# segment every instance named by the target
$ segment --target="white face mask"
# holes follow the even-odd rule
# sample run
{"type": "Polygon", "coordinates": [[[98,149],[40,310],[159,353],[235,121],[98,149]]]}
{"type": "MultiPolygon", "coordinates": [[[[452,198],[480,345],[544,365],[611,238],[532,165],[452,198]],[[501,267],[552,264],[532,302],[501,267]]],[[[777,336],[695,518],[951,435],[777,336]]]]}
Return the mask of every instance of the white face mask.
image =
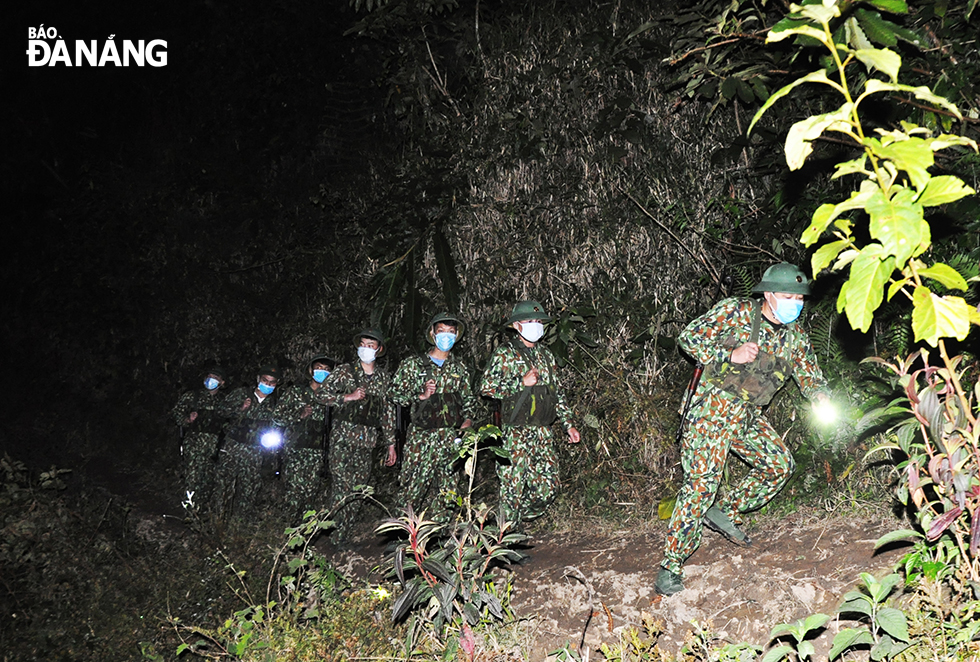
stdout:
{"type": "Polygon", "coordinates": [[[372,363],[376,360],[377,350],[369,347],[358,347],[357,351],[359,359],[364,363],[372,363]]]}
{"type": "Polygon", "coordinates": [[[529,342],[534,343],[541,339],[544,334],[544,325],[539,322],[525,322],[520,323],[519,332],[522,337],[529,342]]]}

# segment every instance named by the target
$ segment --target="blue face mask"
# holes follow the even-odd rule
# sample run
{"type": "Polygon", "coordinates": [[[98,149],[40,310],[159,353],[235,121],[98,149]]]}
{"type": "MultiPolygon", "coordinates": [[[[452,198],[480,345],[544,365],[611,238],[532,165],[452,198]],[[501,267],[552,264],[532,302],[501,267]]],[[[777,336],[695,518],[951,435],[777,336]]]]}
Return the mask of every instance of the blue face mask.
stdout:
{"type": "Polygon", "coordinates": [[[456,334],[448,332],[443,332],[435,334],[435,344],[438,349],[442,351],[450,351],[454,345],[457,337],[456,334]]]}
{"type": "Polygon", "coordinates": [[[790,299],[777,299],[774,314],[777,319],[783,324],[788,324],[794,322],[799,316],[804,305],[802,300],[790,299]]]}
{"type": "Polygon", "coordinates": [[[326,378],[331,373],[327,370],[318,369],[313,371],[313,379],[318,383],[323,383],[326,378]]]}
{"type": "Polygon", "coordinates": [[[218,388],[220,384],[219,380],[211,377],[205,379],[204,384],[206,388],[210,391],[212,391],[218,388]]]}
{"type": "Polygon", "coordinates": [[[271,394],[275,389],[275,385],[268,385],[264,383],[259,382],[257,387],[260,392],[266,396],[271,394]]]}

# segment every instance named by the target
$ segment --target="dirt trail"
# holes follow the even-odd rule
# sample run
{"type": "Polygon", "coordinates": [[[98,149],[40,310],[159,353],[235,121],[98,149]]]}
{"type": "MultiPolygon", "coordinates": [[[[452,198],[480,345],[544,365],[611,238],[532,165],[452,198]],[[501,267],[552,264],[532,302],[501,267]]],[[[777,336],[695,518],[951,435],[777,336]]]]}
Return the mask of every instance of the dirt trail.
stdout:
{"type": "MultiPolygon", "coordinates": [[[[663,526],[655,523],[646,530],[616,531],[605,535],[549,534],[534,536],[530,562],[514,569],[513,609],[519,616],[533,618],[535,634],[531,662],[546,660],[548,653],[570,642],[576,647],[584,636],[585,646],[594,651],[601,642],[615,643],[623,626],[639,626],[644,612],[664,622],[658,645],[666,652],[678,654],[695,620],[726,643],[746,642],[766,647],[773,625],[794,621],[816,612],[833,614],[847,591],[853,588],[861,571],[879,576],[892,568],[904,552],[899,548],[875,554],[874,542],[896,525],[882,521],[809,520],[799,516],[749,529],[754,541],[751,547],[736,547],[713,532],[706,531],[701,546],[686,564],[685,590],[666,599],[656,595],[653,586],[662,556],[663,526]]],[[[370,576],[371,567],[377,563],[379,549],[367,543],[336,555],[343,569],[357,576],[370,576]]],[[[840,623],[832,622],[826,632],[814,641],[819,655],[825,654],[840,623]]]]}

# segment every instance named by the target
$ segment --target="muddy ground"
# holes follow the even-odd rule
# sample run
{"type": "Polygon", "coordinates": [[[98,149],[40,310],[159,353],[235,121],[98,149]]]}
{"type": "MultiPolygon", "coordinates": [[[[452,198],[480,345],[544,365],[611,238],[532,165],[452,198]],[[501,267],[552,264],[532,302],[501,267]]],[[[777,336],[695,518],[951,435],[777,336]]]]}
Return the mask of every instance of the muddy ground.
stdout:
{"type": "MultiPolygon", "coordinates": [[[[529,548],[530,561],[513,569],[513,607],[517,615],[528,619],[533,633],[531,662],[546,660],[549,652],[567,644],[595,651],[601,642],[616,643],[623,626],[640,626],[644,612],[663,623],[658,642],[663,652],[678,654],[693,629],[692,620],[716,636],[716,644],[748,642],[766,648],[772,627],[819,612],[833,615],[845,592],[855,587],[860,571],[881,576],[894,566],[906,550],[897,547],[876,553],[874,546],[880,535],[900,527],[893,519],[866,517],[858,521],[797,515],[782,520],[772,519],[748,529],[754,543],[748,547],[736,547],[711,531],[706,531],[701,546],[686,565],[685,591],[664,599],[652,590],[662,555],[664,523],[657,522],[632,529],[589,534],[544,532],[535,534],[529,548]]],[[[353,575],[369,578],[382,550],[366,536],[354,548],[335,553],[334,560],[353,575]]],[[[823,635],[814,640],[819,658],[826,655],[836,630],[854,623],[832,621],[823,635]]]]}

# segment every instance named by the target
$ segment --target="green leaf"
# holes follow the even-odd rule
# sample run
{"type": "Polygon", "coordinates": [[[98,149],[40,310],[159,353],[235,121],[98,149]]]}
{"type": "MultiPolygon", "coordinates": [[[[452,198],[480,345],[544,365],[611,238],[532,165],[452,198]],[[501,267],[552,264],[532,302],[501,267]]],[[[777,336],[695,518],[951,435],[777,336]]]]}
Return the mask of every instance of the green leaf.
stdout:
{"type": "Polygon", "coordinates": [[[882,92],[890,91],[911,93],[918,99],[946,109],[954,114],[958,119],[962,120],[962,115],[955,105],[943,97],[933,93],[928,87],[924,86],[915,87],[907,85],[894,83],[889,83],[873,78],[867,81],[865,85],[865,91],[859,98],[856,103],[860,103],[861,99],[867,95],[882,92]]]}
{"type": "Polygon", "coordinates": [[[786,644],[782,644],[768,651],[762,659],[761,662],[777,662],[788,656],[793,652],[793,648],[786,644]]]}
{"type": "Polygon", "coordinates": [[[878,612],[878,616],[875,621],[881,629],[900,641],[909,642],[909,631],[908,624],[905,619],[905,615],[900,609],[896,609],[892,607],[886,607],[878,612]]]}
{"type": "Polygon", "coordinates": [[[829,48],[832,47],[827,35],[822,31],[810,25],[786,22],[780,21],[770,31],[767,36],[766,43],[772,43],[780,41],[795,35],[812,38],[829,48]]]}
{"type": "Polygon", "coordinates": [[[845,102],[841,107],[832,112],[809,117],[794,124],[788,132],[785,144],[785,152],[787,164],[791,170],[797,170],[802,167],[806,159],[812,152],[812,141],[819,137],[826,131],[838,131],[846,133],[852,128],[848,121],[850,114],[854,107],[853,103],[845,102]]]}
{"type": "Polygon", "coordinates": [[[838,255],[849,243],[847,240],[839,240],[825,244],[815,251],[811,258],[811,264],[812,272],[815,276],[830,265],[838,255]]]}
{"type": "Polygon", "coordinates": [[[863,181],[858,192],[853,192],[848,199],[836,205],[826,203],[821,205],[813,214],[810,225],[801,236],[801,240],[806,247],[814,244],[829,226],[833,222],[844,212],[857,209],[863,209],[871,197],[876,194],[880,194],[880,189],[869,181],[863,181]]]}
{"type": "Polygon", "coordinates": [[[770,96],[762,107],[756,113],[745,134],[750,134],[755,124],[776,101],[787,95],[798,86],[807,83],[821,83],[829,85],[837,90],[841,89],[839,85],[828,78],[825,70],[821,69],[804,76],[778,90],[770,96]]]}
{"type": "Polygon", "coordinates": [[[814,655],[815,651],[813,643],[809,641],[800,641],[797,646],[797,654],[801,660],[805,660],[814,655]]]}
{"type": "Polygon", "coordinates": [[[943,263],[936,263],[930,267],[918,270],[919,276],[931,279],[937,281],[945,287],[949,289],[967,290],[968,286],[967,282],[960,273],[951,267],[943,263]]]}
{"type": "Polygon", "coordinates": [[[890,200],[879,190],[870,196],[865,206],[870,218],[869,229],[871,236],[881,242],[885,254],[894,256],[897,264],[904,265],[911,257],[919,255],[929,246],[931,239],[929,226],[924,219],[924,212],[921,206],[914,202],[915,193],[909,189],[900,189],[890,200]]]}
{"type": "Polygon", "coordinates": [[[895,52],[885,49],[860,49],[855,51],[855,56],[870,70],[876,70],[886,74],[892,82],[897,82],[898,75],[901,65],[901,57],[895,52]]]}
{"type": "Polygon", "coordinates": [[[872,608],[867,599],[864,595],[854,592],[850,592],[844,596],[846,601],[838,608],[838,614],[846,614],[859,613],[871,617],[873,613],[872,608]],[[846,599],[849,597],[853,599],[846,599]]]}
{"type": "Polygon", "coordinates": [[[737,79],[734,77],[728,77],[723,82],[721,86],[721,94],[726,99],[733,99],[737,92],[737,79]]]}
{"type": "Polygon", "coordinates": [[[912,326],[916,341],[923,340],[932,346],[937,346],[940,338],[954,337],[962,342],[970,331],[971,311],[976,315],[976,309],[971,306],[961,297],[937,296],[925,287],[916,287],[913,293],[913,307],[912,326]]]}
{"type": "Polygon", "coordinates": [[[821,628],[831,619],[831,616],[819,613],[816,613],[806,617],[803,624],[804,632],[808,633],[813,630],[821,628]]]}
{"type": "Polygon", "coordinates": [[[854,329],[867,332],[873,319],[873,313],[881,303],[883,296],[883,288],[895,268],[894,257],[884,255],[881,245],[872,243],[862,249],[851,265],[848,281],[842,286],[837,309],[846,311],[849,322],[854,329]]]}
{"type": "Polygon", "coordinates": [[[852,16],[845,21],[844,26],[847,36],[846,40],[849,45],[856,49],[869,49],[873,48],[873,44],[868,39],[863,30],[858,23],[856,18],[852,16]]]}
{"type": "Polygon", "coordinates": [[[891,532],[884,535],[877,540],[875,544],[875,549],[899,541],[907,541],[923,537],[920,533],[913,530],[904,529],[891,532]]]}
{"type": "Polygon", "coordinates": [[[883,19],[878,12],[859,9],[855,13],[856,18],[870,40],[876,43],[888,46],[893,46],[897,45],[898,39],[894,29],[896,26],[892,23],[883,19]]]}
{"type": "Polygon", "coordinates": [[[885,12],[899,14],[908,14],[908,7],[905,0],[867,0],[867,4],[885,12]]]}
{"type": "Polygon", "coordinates": [[[828,659],[832,660],[839,656],[842,652],[854,646],[863,645],[870,645],[875,642],[870,632],[866,629],[860,629],[848,628],[840,631],[834,638],[831,649],[828,655],[828,659]]]}
{"type": "Polygon", "coordinates": [[[856,159],[840,163],[835,166],[835,173],[831,179],[836,179],[849,174],[855,174],[868,175],[872,173],[866,169],[867,155],[865,154],[856,159]]]}
{"type": "Polygon", "coordinates": [[[917,202],[924,207],[935,206],[952,202],[977,192],[973,188],[968,186],[959,177],[948,175],[943,175],[930,178],[925,187],[918,197],[917,202]]]}

